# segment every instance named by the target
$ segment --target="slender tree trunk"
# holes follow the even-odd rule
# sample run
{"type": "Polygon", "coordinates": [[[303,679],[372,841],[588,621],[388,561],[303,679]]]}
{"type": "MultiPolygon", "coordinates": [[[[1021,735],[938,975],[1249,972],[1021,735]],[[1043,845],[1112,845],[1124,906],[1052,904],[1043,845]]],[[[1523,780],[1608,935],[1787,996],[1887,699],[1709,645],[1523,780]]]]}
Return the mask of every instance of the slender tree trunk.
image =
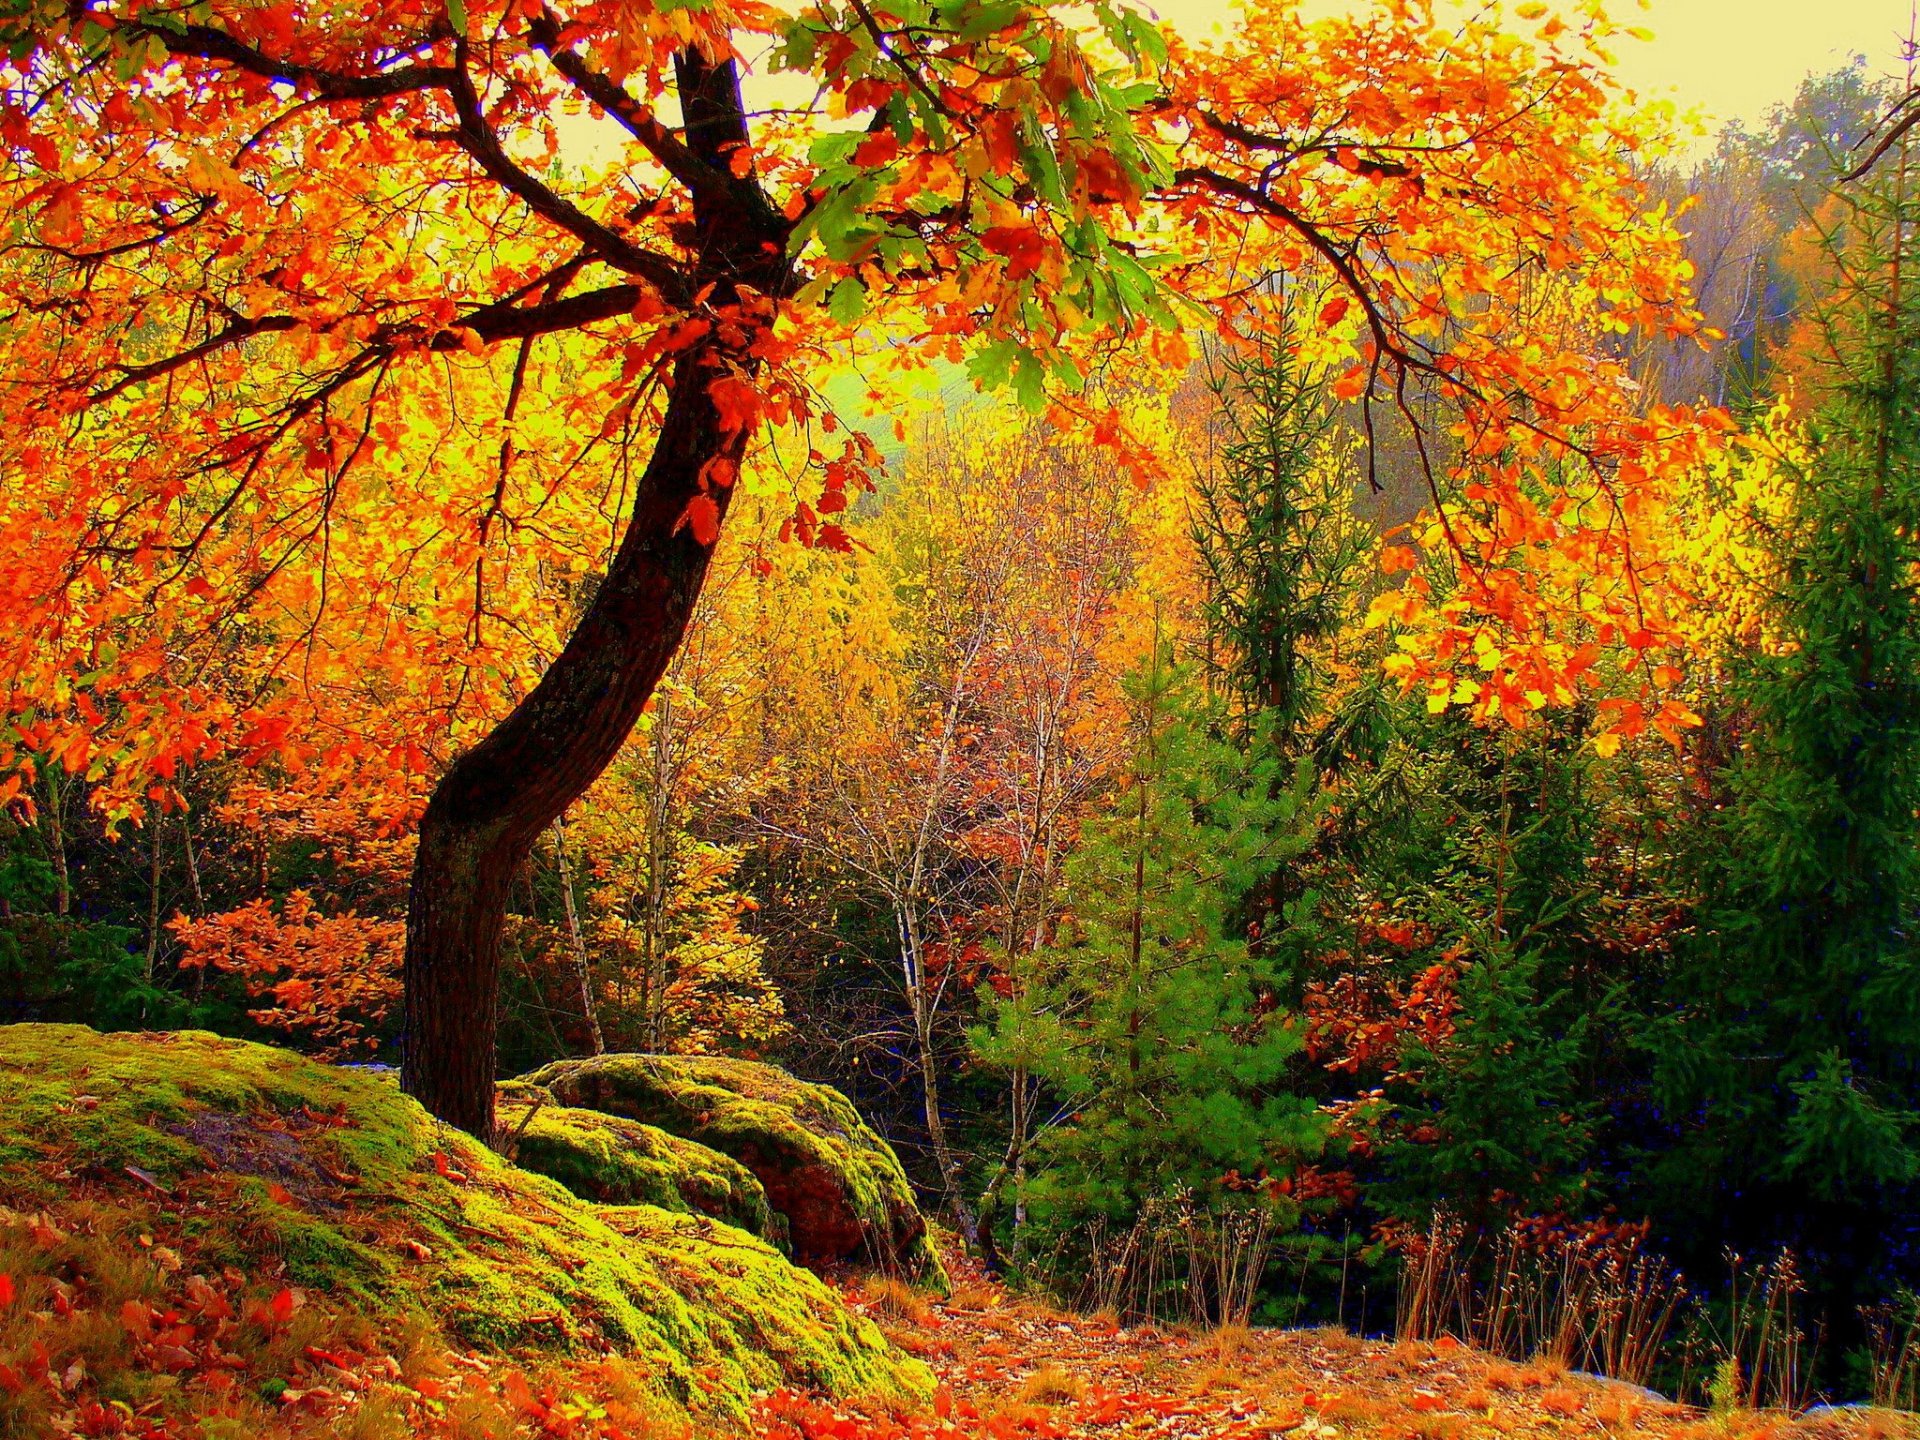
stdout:
{"type": "Polygon", "coordinates": [[[910,907],[900,907],[896,916],[916,1044],[916,1058],[922,1081],[923,1111],[930,1144],[952,1209],[970,1249],[978,1249],[979,1231],[977,1220],[964,1198],[964,1173],[947,1135],[941,1108],[937,1050],[934,1043],[935,1007],[927,988],[924,967],[924,947],[917,919],[910,907]]]}
{"type": "Polygon", "coordinates": [[[164,826],[164,812],[156,810],[152,815],[152,828],[150,839],[148,937],[144,961],[144,977],[149,986],[153,982],[160,943],[162,856],[162,833],[164,826]]]}
{"type": "Polygon", "coordinates": [[[574,955],[576,974],[582,1008],[590,1033],[591,1055],[602,1055],[605,1051],[605,1044],[592,987],[590,957],[578,916],[568,849],[565,819],[562,815],[553,825],[565,913],[574,955]]]}
{"type": "Polygon", "coordinates": [[[658,1053],[665,1051],[667,1032],[666,996],[669,983],[667,912],[675,858],[671,803],[672,777],[667,749],[673,709],[670,697],[663,697],[656,708],[651,739],[652,773],[647,797],[646,886],[644,901],[641,1030],[646,1050],[658,1053]]]}
{"type": "Polygon", "coordinates": [[[50,767],[47,773],[50,802],[47,811],[49,826],[49,846],[55,878],[55,913],[63,918],[71,912],[71,888],[64,823],[64,792],[56,775],[50,767]]]}
{"type": "MultiPolygon", "coordinates": [[[[191,830],[191,812],[183,812],[182,822],[185,857],[196,918],[206,914],[205,898],[191,830]]],[[[204,994],[207,965],[195,965],[192,992],[196,999],[204,994]]]]}

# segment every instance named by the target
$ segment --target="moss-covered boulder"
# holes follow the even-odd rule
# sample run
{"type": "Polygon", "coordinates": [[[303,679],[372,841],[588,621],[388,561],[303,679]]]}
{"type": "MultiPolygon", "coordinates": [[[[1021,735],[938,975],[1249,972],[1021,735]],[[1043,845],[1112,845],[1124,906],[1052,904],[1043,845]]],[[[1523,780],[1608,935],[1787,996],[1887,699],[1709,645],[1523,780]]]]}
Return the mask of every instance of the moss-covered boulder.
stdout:
{"type": "Polygon", "coordinates": [[[806,1264],[858,1263],[944,1288],[946,1278],[898,1158],[837,1089],[801,1081],[774,1066],[734,1059],[623,1054],[557,1062],[524,1077],[524,1083],[543,1087],[565,1106],[596,1110],[652,1125],[733,1157],[757,1176],[774,1211],[786,1218],[793,1255],[806,1264]]]}
{"type": "Polygon", "coordinates": [[[365,1314],[420,1315],[463,1343],[524,1350],[615,1352],[642,1363],[663,1398],[714,1423],[741,1421],[754,1392],[778,1385],[917,1401],[932,1389],[928,1371],[890,1348],[871,1323],[848,1312],[829,1288],[756,1237],[714,1220],[646,1207],[599,1208],[435,1122],[388,1077],[313,1063],[284,1051],[202,1033],[101,1035],[76,1025],[0,1026],[0,1205],[55,1213],[83,1191],[89,1204],[124,1207],[195,1266],[278,1279],[365,1314]]]}
{"type": "Polygon", "coordinates": [[[770,1209],[762,1183],[741,1163],[706,1146],[621,1116],[560,1105],[546,1093],[528,1085],[502,1085],[497,1116],[516,1165],[558,1181],[577,1196],[607,1206],[642,1205],[719,1220],[777,1244],[785,1244],[785,1221],[770,1209]]]}

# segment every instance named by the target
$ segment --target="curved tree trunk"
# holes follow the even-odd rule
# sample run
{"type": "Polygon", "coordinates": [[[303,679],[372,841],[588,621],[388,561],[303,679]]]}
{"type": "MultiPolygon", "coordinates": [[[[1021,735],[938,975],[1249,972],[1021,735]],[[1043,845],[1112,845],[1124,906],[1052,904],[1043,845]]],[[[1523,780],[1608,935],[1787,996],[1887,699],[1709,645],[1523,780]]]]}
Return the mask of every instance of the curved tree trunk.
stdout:
{"type": "MultiPolygon", "coordinates": [[[[704,582],[711,553],[682,522],[707,462],[722,456],[737,462],[745,437],[725,429],[708,390],[724,359],[750,369],[711,340],[687,350],[675,364],[654,452],[635,493],[626,532],[597,592],[562,651],[530,694],[484,740],[456,760],[436,789],[423,816],[409,899],[404,977],[403,1087],[440,1119],[491,1140],[501,940],[509,888],[538,838],[615,758],[681,641],[704,582]]],[[[744,283],[775,298],[787,292],[786,228],[751,178],[730,175],[731,153],[749,138],[736,70],[687,51],[676,62],[687,152],[711,179],[693,191],[699,255],[689,278],[720,306],[744,283]]],[[[723,515],[730,492],[717,486],[708,492],[723,515]]]]}
{"type": "Polygon", "coordinates": [[[591,604],[561,653],[525,700],[491,733],[454,763],[435,791],[423,817],[409,900],[404,978],[404,1087],[439,1118],[486,1139],[491,1136],[500,945],[509,888],[537,838],[613,761],[679,644],[701,591],[711,551],[680,523],[703,464],[721,451],[719,423],[707,393],[711,372],[698,350],[678,361],[659,440],[638,490],[625,537],[591,604]]]}

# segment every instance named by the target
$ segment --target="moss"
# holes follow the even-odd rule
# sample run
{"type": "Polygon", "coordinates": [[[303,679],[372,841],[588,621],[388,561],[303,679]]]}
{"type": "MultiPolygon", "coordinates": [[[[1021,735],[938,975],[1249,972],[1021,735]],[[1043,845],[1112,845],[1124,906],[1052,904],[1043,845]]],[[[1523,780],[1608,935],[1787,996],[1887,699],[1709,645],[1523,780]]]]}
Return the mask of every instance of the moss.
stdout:
{"type": "Polygon", "coordinates": [[[566,1106],[604,1111],[658,1127],[736,1158],[759,1178],[772,1208],[787,1219],[794,1254],[806,1263],[862,1262],[942,1289],[948,1283],[898,1158],[837,1089],[802,1081],[770,1065],[716,1057],[610,1055],[555,1063],[524,1077],[523,1083],[545,1088],[566,1106]]]}
{"type": "Polygon", "coordinates": [[[925,1368],[891,1350],[870,1323],[849,1314],[817,1278],[789,1264],[766,1242],[719,1222],[640,1206],[602,1212],[552,1180],[513,1167],[468,1137],[440,1126],[387,1077],[312,1063],[283,1051],[200,1033],[99,1035],[81,1026],[0,1026],[0,1204],[58,1211],[78,1185],[96,1199],[174,1218],[167,1235],[202,1264],[229,1265],[262,1279],[277,1273],[327,1299],[378,1317],[422,1312],[465,1343],[526,1349],[616,1351],[646,1367],[666,1400],[729,1422],[744,1419],[752,1392],[783,1383],[913,1402],[931,1391],[925,1368]]]}
{"type": "Polygon", "coordinates": [[[504,1131],[513,1138],[513,1160],[522,1168],[553,1178],[579,1197],[608,1205],[646,1205],[720,1220],[779,1244],[785,1241],[785,1223],[770,1210],[763,1186],[743,1164],[706,1146],[624,1117],[547,1103],[529,1086],[503,1086],[498,1119],[504,1131]]]}
{"type": "Polygon", "coordinates": [[[774,1360],[776,1373],[799,1378],[811,1389],[845,1390],[842,1353],[857,1337],[874,1333],[873,1321],[851,1315],[825,1283],[809,1274],[810,1286],[792,1284],[794,1266],[769,1244],[742,1231],[699,1217],[640,1206],[603,1208],[599,1214],[611,1228],[641,1244],[676,1282],[711,1298],[705,1312],[709,1324],[718,1324],[745,1338],[753,1350],[774,1360]]]}

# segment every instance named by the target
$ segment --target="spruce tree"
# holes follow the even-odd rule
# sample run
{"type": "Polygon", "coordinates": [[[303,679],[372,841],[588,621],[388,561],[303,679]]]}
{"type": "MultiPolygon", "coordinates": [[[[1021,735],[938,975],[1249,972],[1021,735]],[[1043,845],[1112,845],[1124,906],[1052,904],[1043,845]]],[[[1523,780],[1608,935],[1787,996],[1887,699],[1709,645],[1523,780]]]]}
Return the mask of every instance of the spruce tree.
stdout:
{"type": "Polygon", "coordinates": [[[1351,617],[1355,573],[1376,538],[1353,512],[1355,479],[1347,458],[1354,440],[1327,409],[1325,375],[1301,359],[1289,300],[1279,331],[1245,350],[1216,347],[1208,356],[1208,383],[1217,404],[1212,429],[1216,447],[1196,474],[1193,534],[1207,583],[1204,613],[1210,681],[1233,698],[1241,717],[1264,711],[1271,715],[1275,738],[1285,747],[1298,739],[1326,690],[1328,647],[1351,617]]]}
{"type": "Polygon", "coordinates": [[[1823,1268],[1836,1316],[1847,1288],[1866,1285],[1897,1251],[1890,1222],[1908,1209],[1920,1168],[1920,1118],[1912,1105],[1920,1069],[1920,820],[1920,328],[1912,250],[1917,237],[1907,160],[1895,154],[1865,186],[1841,193],[1842,218],[1824,233],[1836,288],[1817,316],[1824,369],[1802,434],[1789,433],[1774,459],[1792,486],[1785,519],[1773,532],[1768,639],[1733,665],[1726,686],[1741,744],[1721,779],[1724,797],[1702,866],[1702,934],[1678,982],[1676,1018],[1660,1056],[1660,1091],[1679,1143],[1659,1173],[1711,1233],[1745,1246],[1793,1244],[1823,1268]]]}

